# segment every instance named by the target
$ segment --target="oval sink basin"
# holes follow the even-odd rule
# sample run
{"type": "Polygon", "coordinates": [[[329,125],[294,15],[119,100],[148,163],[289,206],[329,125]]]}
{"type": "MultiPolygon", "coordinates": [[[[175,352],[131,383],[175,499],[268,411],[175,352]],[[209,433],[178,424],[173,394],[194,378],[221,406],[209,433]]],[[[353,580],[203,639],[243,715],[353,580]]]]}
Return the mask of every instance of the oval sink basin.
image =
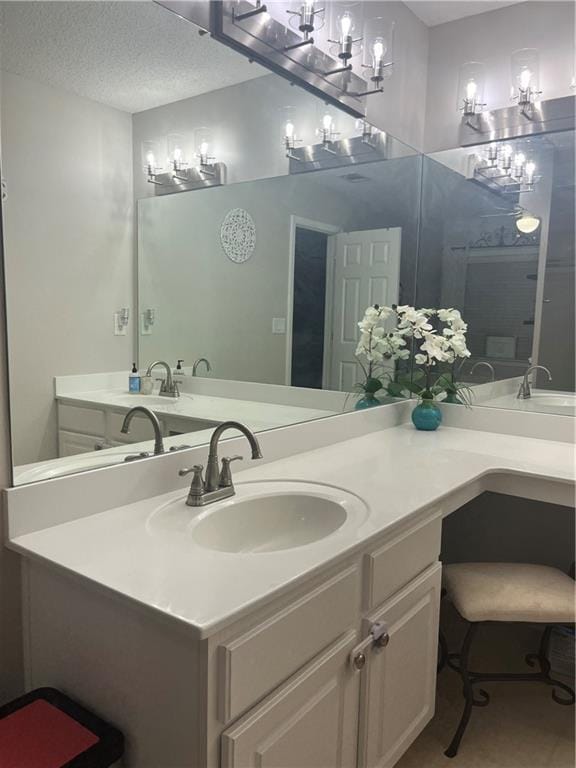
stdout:
{"type": "Polygon", "coordinates": [[[170,532],[191,537],[194,543],[202,548],[228,553],[269,553],[317,543],[345,527],[358,526],[366,519],[368,511],[364,502],[353,494],[332,486],[294,481],[263,481],[236,485],[236,495],[221,502],[216,502],[203,508],[187,507],[184,499],[171,502],[156,510],[147,521],[149,533],[160,535],[170,532]]]}

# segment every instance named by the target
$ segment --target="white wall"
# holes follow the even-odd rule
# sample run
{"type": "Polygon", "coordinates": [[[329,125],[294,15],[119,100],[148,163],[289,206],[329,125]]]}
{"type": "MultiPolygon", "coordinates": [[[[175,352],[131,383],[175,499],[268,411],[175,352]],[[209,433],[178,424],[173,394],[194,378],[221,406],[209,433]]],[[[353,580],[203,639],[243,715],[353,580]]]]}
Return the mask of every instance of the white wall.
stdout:
{"type": "Polygon", "coordinates": [[[510,56],[516,50],[522,48],[537,48],[540,53],[540,82],[544,100],[573,94],[570,85],[574,72],[574,3],[567,0],[559,2],[553,1],[522,3],[437,26],[429,29],[429,49],[426,124],[424,145],[426,153],[458,146],[458,136],[461,117],[457,103],[458,76],[461,65],[469,61],[480,61],[486,63],[487,73],[485,99],[490,110],[510,106],[510,56]]]}
{"type": "Polygon", "coordinates": [[[5,72],[2,76],[2,139],[3,173],[8,185],[8,197],[3,210],[8,297],[9,355],[14,458],[16,465],[49,458],[56,454],[56,418],[52,377],[66,374],[128,369],[133,357],[133,333],[120,337],[113,336],[113,313],[123,306],[134,308],[133,287],[133,204],[131,146],[131,115],[79,97],[5,72]]]}

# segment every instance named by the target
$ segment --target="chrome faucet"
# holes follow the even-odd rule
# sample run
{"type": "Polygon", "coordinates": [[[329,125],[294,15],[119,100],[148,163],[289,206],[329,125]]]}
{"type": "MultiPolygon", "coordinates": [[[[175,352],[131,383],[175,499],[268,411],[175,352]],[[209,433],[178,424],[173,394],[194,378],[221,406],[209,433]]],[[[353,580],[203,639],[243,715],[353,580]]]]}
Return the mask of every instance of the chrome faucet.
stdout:
{"type": "Polygon", "coordinates": [[[531,397],[531,391],[529,379],[530,374],[534,371],[541,370],[545,371],[548,376],[548,382],[552,381],[552,377],[550,371],[545,366],[535,365],[528,368],[525,373],[517,395],[517,399],[527,399],[531,397]]]}
{"type": "Polygon", "coordinates": [[[473,375],[474,371],[481,366],[485,366],[489,369],[491,377],[491,381],[494,382],[495,380],[495,370],[493,366],[489,362],[485,361],[477,361],[472,367],[470,371],[470,375],[473,375]]]}
{"type": "Polygon", "coordinates": [[[179,391],[177,383],[173,381],[172,371],[168,363],[159,360],[150,364],[147,369],[146,376],[151,376],[151,373],[154,367],[160,365],[164,366],[166,373],[166,379],[160,379],[161,383],[159,395],[167,397],[171,397],[175,398],[179,397],[179,391]]]}
{"type": "Polygon", "coordinates": [[[197,376],[197,371],[198,367],[201,363],[205,364],[207,372],[211,372],[211,364],[207,358],[202,357],[198,359],[194,362],[192,372],[192,376],[197,376]]]}
{"type": "MultiPolygon", "coordinates": [[[[128,411],[124,419],[121,432],[128,435],[131,421],[136,413],[141,413],[147,417],[151,423],[154,430],[155,441],[154,448],[154,455],[160,455],[164,453],[164,446],[160,423],[155,414],[147,408],[142,406],[136,406],[128,411]]],[[[131,461],[142,458],[146,458],[150,455],[147,453],[142,453],[137,455],[127,456],[125,461],[131,461]]]]}
{"type": "Polygon", "coordinates": [[[211,438],[206,473],[206,479],[203,478],[203,465],[198,465],[178,471],[181,477],[193,472],[193,477],[186,503],[188,505],[194,507],[202,506],[235,495],[230,466],[231,462],[244,459],[240,456],[226,457],[222,459],[222,466],[219,470],[218,443],[223,432],[230,429],[238,430],[246,437],[250,445],[253,460],[263,458],[258,441],[254,434],[245,426],[239,422],[227,421],[219,425],[214,431],[211,438]]]}

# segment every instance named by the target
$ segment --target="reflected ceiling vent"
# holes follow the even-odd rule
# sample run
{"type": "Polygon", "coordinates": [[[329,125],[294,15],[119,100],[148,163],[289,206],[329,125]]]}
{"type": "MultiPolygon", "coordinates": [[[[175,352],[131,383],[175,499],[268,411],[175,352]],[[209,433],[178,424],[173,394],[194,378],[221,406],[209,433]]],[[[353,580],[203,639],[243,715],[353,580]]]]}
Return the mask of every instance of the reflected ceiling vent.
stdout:
{"type": "Polygon", "coordinates": [[[350,183],[357,183],[366,182],[372,180],[368,177],[357,173],[348,173],[350,174],[345,174],[339,177],[339,178],[350,183]]]}

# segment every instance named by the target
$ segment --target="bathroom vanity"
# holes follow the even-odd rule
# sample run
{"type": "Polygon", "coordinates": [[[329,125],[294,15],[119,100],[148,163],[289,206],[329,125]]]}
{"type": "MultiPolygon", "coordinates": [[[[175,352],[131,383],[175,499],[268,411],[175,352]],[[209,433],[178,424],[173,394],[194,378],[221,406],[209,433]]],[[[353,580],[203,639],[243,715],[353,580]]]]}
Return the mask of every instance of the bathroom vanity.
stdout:
{"type": "MultiPolygon", "coordinates": [[[[226,768],[297,766],[393,766],[434,714],[441,567],[439,557],[442,518],[486,489],[571,505],[575,488],[569,419],[512,413],[500,421],[500,433],[478,415],[447,408],[459,428],[444,427],[436,434],[419,433],[407,422],[408,408],[402,403],[371,414],[354,414],[265,433],[260,438],[265,461],[236,474],[236,496],[195,510],[185,504],[187,482],[176,474],[183,464],[203,461],[204,448],[8,491],[9,545],[24,556],[28,686],[56,685],[109,717],[127,734],[127,765],[226,768]],[[566,442],[533,438],[545,419],[557,420],[548,427],[566,442]],[[426,482],[413,483],[415,473],[426,482]]],[[[222,443],[221,455],[246,451],[243,437],[222,443]]]]}

